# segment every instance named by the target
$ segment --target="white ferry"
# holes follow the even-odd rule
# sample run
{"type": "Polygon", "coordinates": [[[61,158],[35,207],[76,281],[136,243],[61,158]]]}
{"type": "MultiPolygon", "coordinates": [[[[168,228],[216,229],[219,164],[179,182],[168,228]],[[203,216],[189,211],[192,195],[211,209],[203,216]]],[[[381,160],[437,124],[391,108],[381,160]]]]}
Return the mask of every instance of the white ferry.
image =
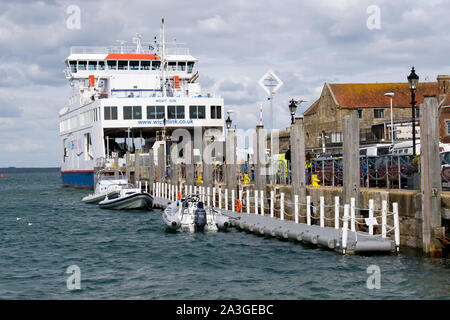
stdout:
{"type": "Polygon", "coordinates": [[[214,94],[202,94],[200,84],[195,82],[199,76],[196,66],[198,59],[189,54],[189,49],[175,43],[166,44],[164,40],[164,19],[159,38],[151,42],[143,42],[140,34],[133,38],[134,46],[125,46],[123,40],[120,46],[112,47],[72,47],[66,62],[65,74],[71,89],[68,105],[59,111],[61,145],[62,153],[61,172],[63,184],[67,186],[94,188],[94,167],[105,167],[112,166],[114,156],[119,155],[119,163],[123,163],[125,152],[139,149],[143,153],[164,143],[160,138],[161,133],[171,129],[182,128],[188,129],[192,135],[195,127],[202,127],[203,132],[208,129],[217,129],[224,135],[224,100],[214,94]]]}

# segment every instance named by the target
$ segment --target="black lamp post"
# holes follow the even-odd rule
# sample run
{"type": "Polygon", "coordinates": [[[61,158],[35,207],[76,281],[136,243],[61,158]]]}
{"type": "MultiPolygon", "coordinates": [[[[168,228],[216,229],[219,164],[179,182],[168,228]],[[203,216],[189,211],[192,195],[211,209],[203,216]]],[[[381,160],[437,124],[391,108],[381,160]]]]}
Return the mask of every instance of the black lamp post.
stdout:
{"type": "Polygon", "coordinates": [[[415,73],[414,67],[413,66],[410,75],[407,77],[410,88],[411,94],[412,115],[412,129],[413,149],[413,157],[417,156],[416,155],[416,148],[415,129],[415,120],[416,116],[415,107],[416,102],[415,99],[415,91],[416,91],[419,80],[419,76],[415,73]]]}
{"type": "Polygon", "coordinates": [[[296,111],[297,107],[296,103],[294,99],[291,99],[290,102],[289,108],[291,115],[291,124],[294,124],[295,121],[294,118],[296,111]]]}
{"type": "Polygon", "coordinates": [[[225,122],[226,122],[226,126],[228,130],[230,129],[232,124],[232,119],[231,121],[229,114],[228,117],[225,122]]]}

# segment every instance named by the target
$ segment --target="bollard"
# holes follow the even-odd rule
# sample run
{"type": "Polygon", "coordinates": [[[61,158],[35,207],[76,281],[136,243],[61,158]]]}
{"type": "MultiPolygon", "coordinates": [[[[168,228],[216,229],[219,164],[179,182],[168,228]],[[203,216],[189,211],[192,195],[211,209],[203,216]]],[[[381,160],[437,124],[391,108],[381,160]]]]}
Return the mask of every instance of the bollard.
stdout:
{"type": "Polygon", "coordinates": [[[299,216],[298,199],[298,195],[295,195],[294,197],[295,201],[294,199],[295,217],[295,223],[298,224],[299,222],[299,216]]]}
{"type": "Polygon", "coordinates": [[[307,225],[311,225],[311,197],[309,196],[306,197],[307,214],[307,225]]]}
{"type": "Polygon", "coordinates": [[[356,230],[356,225],[355,208],[355,198],[351,198],[351,204],[350,208],[351,212],[350,211],[351,217],[351,231],[355,232],[356,230]]]}
{"type": "Polygon", "coordinates": [[[394,235],[396,247],[397,252],[399,252],[400,242],[400,235],[399,222],[398,203],[394,202],[396,203],[393,203],[393,208],[394,226],[394,235]]]}
{"type": "Polygon", "coordinates": [[[274,191],[271,191],[270,194],[270,217],[273,218],[274,216],[274,191]]]}
{"type": "Polygon", "coordinates": [[[155,185],[157,184],[153,183],[153,189],[152,190],[154,199],[156,196],[156,192],[155,185]]]}
{"type": "Polygon", "coordinates": [[[261,215],[264,216],[264,192],[262,189],[260,192],[260,199],[261,211],[261,215]]]}
{"type": "Polygon", "coordinates": [[[189,195],[192,195],[192,185],[189,185],[189,195]]]}
{"type": "Polygon", "coordinates": [[[207,187],[207,205],[209,208],[211,203],[210,200],[210,187],[207,187]]]}
{"type": "Polygon", "coordinates": [[[346,203],[344,206],[344,216],[342,232],[342,244],[343,254],[347,253],[346,252],[347,245],[348,229],[349,208],[349,207],[348,203],[347,205],[346,203]]]}
{"type": "Polygon", "coordinates": [[[335,229],[339,229],[339,197],[337,196],[335,196],[335,229]]]}
{"type": "Polygon", "coordinates": [[[194,185],[194,194],[197,194],[197,186],[194,185]]]}
{"type": "Polygon", "coordinates": [[[225,203],[225,210],[228,210],[228,189],[225,189],[224,199],[225,203]]]}
{"type": "Polygon", "coordinates": [[[148,193],[148,181],[145,181],[145,192],[148,193]]]}
{"type": "Polygon", "coordinates": [[[258,215],[258,192],[259,191],[255,190],[255,214],[258,215]]]}
{"type": "Polygon", "coordinates": [[[237,211],[235,209],[235,191],[233,188],[231,191],[232,202],[231,200],[232,203],[231,206],[232,204],[231,209],[232,207],[232,212],[233,212],[237,211]]]}
{"type": "Polygon", "coordinates": [[[320,227],[324,227],[324,198],[322,195],[320,198],[320,227]]]}
{"type": "Polygon", "coordinates": [[[382,202],[382,238],[386,238],[387,230],[386,232],[387,218],[387,202],[388,201],[384,200],[382,202]]]}
{"type": "Polygon", "coordinates": [[[250,192],[247,188],[246,195],[247,203],[246,208],[247,206],[247,214],[250,214],[250,192]]]}
{"type": "Polygon", "coordinates": [[[216,189],[214,186],[212,189],[212,206],[215,207],[216,205],[216,200],[215,202],[216,198],[216,189]]]}
{"type": "Polygon", "coordinates": [[[222,190],[220,187],[218,191],[219,195],[219,200],[218,198],[219,204],[219,209],[223,208],[222,207],[222,203],[221,205],[222,201],[222,190]]]}
{"type": "MultiPolygon", "coordinates": [[[[373,199],[369,199],[369,219],[372,219],[374,215],[374,201],[373,199]]],[[[369,234],[372,235],[373,235],[373,226],[371,223],[369,226],[369,234]]]]}
{"type": "Polygon", "coordinates": [[[283,220],[284,220],[284,193],[280,193],[280,219],[283,220]]]}
{"type": "Polygon", "coordinates": [[[243,197],[242,199],[243,191],[242,189],[239,189],[239,199],[241,202],[242,204],[243,197]]]}
{"type": "MultiPolygon", "coordinates": [[[[176,185],[175,188],[175,201],[178,201],[178,185],[176,185]]],[[[180,186],[180,194],[182,189],[180,186]]]]}

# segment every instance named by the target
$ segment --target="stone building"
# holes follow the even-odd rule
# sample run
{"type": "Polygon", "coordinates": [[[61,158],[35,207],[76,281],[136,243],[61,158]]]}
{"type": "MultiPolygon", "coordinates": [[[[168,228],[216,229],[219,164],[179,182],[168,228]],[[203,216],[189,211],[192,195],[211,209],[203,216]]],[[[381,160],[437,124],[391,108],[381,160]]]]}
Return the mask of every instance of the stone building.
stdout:
{"type": "MultiPolygon", "coordinates": [[[[304,113],[305,133],[305,139],[306,149],[313,153],[322,153],[323,141],[327,152],[340,152],[342,148],[342,118],[352,110],[358,110],[360,121],[360,145],[366,145],[391,141],[391,131],[395,141],[410,139],[412,135],[411,124],[412,119],[411,94],[408,83],[357,83],[335,84],[326,82],[323,87],[321,95],[304,113]],[[391,126],[390,98],[384,94],[389,92],[393,92],[393,113],[394,131],[391,126]]],[[[419,83],[416,93],[416,126],[417,138],[420,137],[420,111],[418,107],[423,101],[424,96],[436,95],[443,104],[440,117],[441,141],[445,142],[450,141],[450,97],[447,97],[450,76],[438,76],[438,82],[425,82],[419,83]]]]}

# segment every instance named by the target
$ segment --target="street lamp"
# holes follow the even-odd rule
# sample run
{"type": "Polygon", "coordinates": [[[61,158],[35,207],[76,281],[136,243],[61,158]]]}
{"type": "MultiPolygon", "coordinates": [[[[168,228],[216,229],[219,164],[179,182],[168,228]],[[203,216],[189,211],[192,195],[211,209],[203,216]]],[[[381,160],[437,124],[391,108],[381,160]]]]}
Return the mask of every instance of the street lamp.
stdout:
{"type": "Polygon", "coordinates": [[[392,146],[394,143],[394,135],[393,118],[393,114],[392,101],[394,94],[393,92],[388,92],[390,93],[386,93],[383,95],[390,97],[390,104],[391,122],[391,136],[392,146]]]}
{"type": "Polygon", "coordinates": [[[297,107],[296,103],[294,99],[291,99],[290,101],[289,108],[291,116],[291,124],[294,124],[294,118],[296,111],[297,107]]]}
{"type": "Polygon", "coordinates": [[[415,73],[414,67],[413,66],[410,75],[407,77],[410,88],[411,94],[412,115],[412,129],[413,149],[413,157],[417,156],[416,155],[416,149],[415,144],[416,146],[415,135],[415,103],[416,105],[415,96],[415,91],[416,91],[419,80],[419,76],[415,73]]]}
{"type": "Polygon", "coordinates": [[[228,112],[228,117],[225,122],[226,122],[226,126],[229,131],[230,127],[231,129],[232,121],[230,117],[230,112],[228,112]]]}

